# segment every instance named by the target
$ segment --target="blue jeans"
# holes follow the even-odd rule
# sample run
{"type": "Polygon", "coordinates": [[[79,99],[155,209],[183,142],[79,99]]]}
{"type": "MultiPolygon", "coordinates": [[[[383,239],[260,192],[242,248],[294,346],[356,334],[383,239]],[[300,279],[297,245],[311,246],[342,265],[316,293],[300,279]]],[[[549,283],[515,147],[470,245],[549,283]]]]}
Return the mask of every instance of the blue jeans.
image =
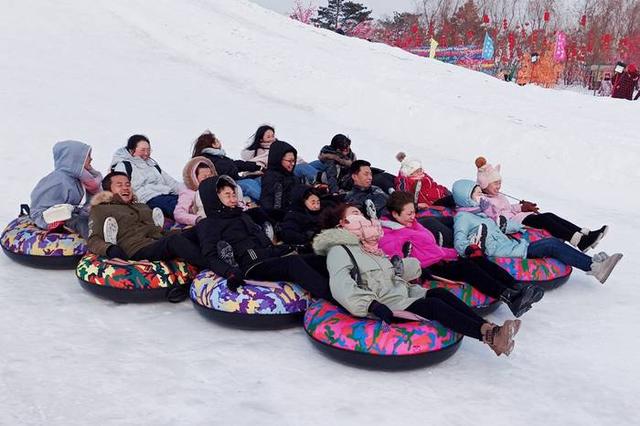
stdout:
{"type": "Polygon", "coordinates": [[[306,179],[306,183],[315,183],[318,171],[316,168],[309,164],[305,163],[301,163],[295,165],[294,171],[294,175],[298,177],[302,177],[306,179]]]}
{"type": "Polygon", "coordinates": [[[564,263],[584,271],[591,271],[592,258],[573,247],[566,244],[557,238],[551,237],[531,243],[528,247],[527,258],[536,258],[549,257],[554,258],[564,263]]]}
{"type": "Polygon", "coordinates": [[[173,219],[174,217],[174,211],[178,201],[178,195],[168,194],[162,194],[164,195],[159,195],[147,201],[147,205],[152,209],[156,207],[161,209],[165,217],[173,219]]]}
{"type": "Polygon", "coordinates": [[[323,172],[327,170],[328,166],[327,164],[319,160],[316,160],[309,163],[308,164],[314,168],[319,172],[323,172]]]}
{"type": "Polygon", "coordinates": [[[253,179],[241,179],[237,181],[237,183],[243,191],[243,195],[251,198],[255,202],[259,202],[261,194],[261,183],[259,178],[253,179]]]}

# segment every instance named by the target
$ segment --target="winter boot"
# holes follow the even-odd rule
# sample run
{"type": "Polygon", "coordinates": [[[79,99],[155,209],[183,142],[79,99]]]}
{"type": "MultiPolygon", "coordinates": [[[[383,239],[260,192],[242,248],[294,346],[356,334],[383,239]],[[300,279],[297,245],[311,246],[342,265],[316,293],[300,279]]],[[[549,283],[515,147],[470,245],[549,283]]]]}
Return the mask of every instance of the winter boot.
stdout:
{"type": "Polygon", "coordinates": [[[364,203],[366,214],[368,217],[368,219],[372,220],[377,218],[377,213],[376,208],[373,201],[371,199],[368,199],[364,200],[364,203]]]}
{"type": "Polygon", "coordinates": [[[164,215],[162,211],[159,207],[155,207],[152,211],[152,216],[154,223],[157,227],[163,228],[165,219],[164,215]]]}
{"type": "Polygon", "coordinates": [[[592,275],[599,281],[603,284],[605,283],[613,269],[623,256],[624,255],[620,253],[616,253],[603,259],[600,253],[597,255],[599,259],[592,258],[591,270],[587,272],[588,275],[592,275]]]}
{"type": "Polygon", "coordinates": [[[577,248],[583,252],[587,252],[590,248],[595,248],[598,244],[604,237],[608,231],[608,227],[609,226],[605,225],[596,231],[592,231],[582,237],[580,241],[577,245],[577,248]]]}
{"type": "Polygon", "coordinates": [[[167,289],[166,296],[167,300],[172,303],[179,303],[185,300],[189,295],[189,290],[190,286],[183,284],[174,284],[167,289]]]}
{"type": "Polygon", "coordinates": [[[519,318],[531,308],[532,304],[540,300],[544,294],[544,290],[532,284],[525,286],[518,290],[507,288],[504,290],[500,296],[501,301],[505,302],[515,317],[519,318]]]}
{"type": "Polygon", "coordinates": [[[403,256],[404,258],[409,257],[411,256],[412,248],[413,248],[412,243],[411,241],[408,241],[403,244],[402,249],[403,256]]]}
{"type": "Polygon", "coordinates": [[[513,338],[519,330],[521,321],[519,320],[508,320],[501,326],[493,325],[484,332],[482,337],[482,341],[490,346],[497,356],[504,354],[508,357],[514,348],[514,343],[513,338]]]}
{"type": "Polygon", "coordinates": [[[217,248],[218,256],[221,260],[229,265],[234,268],[238,268],[239,267],[234,257],[233,248],[228,242],[222,240],[217,243],[216,248],[217,248]]]}
{"type": "Polygon", "coordinates": [[[505,216],[501,215],[496,218],[496,223],[501,231],[502,233],[506,234],[507,226],[507,219],[505,216]]]}
{"type": "Polygon", "coordinates": [[[472,236],[469,245],[476,245],[482,250],[484,250],[486,242],[486,238],[488,234],[488,229],[486,224],[481,224],[478,228],[474,236],[472,236]]]}
{"type": "Polygon", "coordinates": [[[401,258],[397,255],[396,255],[390,258],[390,260],[393,266],[394,271],[396,276],[402,277],[404,274],[404,265],[401,258]]]}
{"type": "Polygon", "coordinates": [[[103,234],[105,242],[113,245],[117,245],[118,224],[115,218],[111,217],[107,217],[104,222],[103,227],[103,234]]]}

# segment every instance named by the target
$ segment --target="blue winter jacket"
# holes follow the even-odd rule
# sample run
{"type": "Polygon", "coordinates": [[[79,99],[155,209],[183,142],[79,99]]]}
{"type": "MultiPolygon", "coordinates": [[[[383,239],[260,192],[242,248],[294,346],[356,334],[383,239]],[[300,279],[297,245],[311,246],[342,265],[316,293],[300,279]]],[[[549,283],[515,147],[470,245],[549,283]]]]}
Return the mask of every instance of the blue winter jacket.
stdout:
{"type": "MultiPolygon", "coordinates": [[[[471,237],[476,234],[478,228],[481,224],[485,224],[488,230],[484,251],[487,256],[496,257],[508,257],[523,258],[527,256],[528,243],[525,239],[519,240],[509,237],[502,232],[494,221],[481,213],[475,213],[478,203],[470,198],[476,183],[470,180],[459,180],[454,183],[452,189],[453,196],[457,206],[461,208],[454,218],[454,247],[461,256],[465,255],[465,249],[469,246],[471,237]]],[[[521,229],[516,222],[509,221],[507,232],[515,232],[521,229]]]]}
{"type": "Polygon", "coordinates": [[[85,191],[80,179],[84,167],[84,163],[91,149],[90,145],[77,141],[68,140],[56,143],[53,148],[54,166],[54,171],[40,180],[31,193],[30,216],[40,228],[46,229],[47,225],[43,218],[42,213],[47,209],[57,204],[69,204],[78,206],[82,201],[85,191]]]}

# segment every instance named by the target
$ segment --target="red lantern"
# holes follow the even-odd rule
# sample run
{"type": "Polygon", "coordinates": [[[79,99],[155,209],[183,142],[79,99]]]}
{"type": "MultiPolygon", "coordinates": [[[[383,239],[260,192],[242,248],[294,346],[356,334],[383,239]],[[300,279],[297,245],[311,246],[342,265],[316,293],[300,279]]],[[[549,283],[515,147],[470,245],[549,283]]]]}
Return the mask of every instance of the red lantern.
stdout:
{"type": "Polygon", "coordinates": [[[544,21],[547,22],[549,21],[550,17],[550,13],[549,11],[545,11],[544,14],[544,21]]]}
{"type": "Polygon", "coordinates": [[[488,24],[490,23],[490,20],[488,15],[486,14],[484,14],[482,20],[483,18],[483,23],[488,24]]]}
{"type": "Polygon", "coordinates": [[[508,27],[508,23],[506,18],[504,19],[503,20],[503,29],[506,30],[507,30],[508,27]]]}
{"type": "Polygon", "coordinates": [[[581,19],[580,20],[580,25],[584,27],[586,26],[586,22],[587,18],[586,15],[582,15],[581,19]]]}

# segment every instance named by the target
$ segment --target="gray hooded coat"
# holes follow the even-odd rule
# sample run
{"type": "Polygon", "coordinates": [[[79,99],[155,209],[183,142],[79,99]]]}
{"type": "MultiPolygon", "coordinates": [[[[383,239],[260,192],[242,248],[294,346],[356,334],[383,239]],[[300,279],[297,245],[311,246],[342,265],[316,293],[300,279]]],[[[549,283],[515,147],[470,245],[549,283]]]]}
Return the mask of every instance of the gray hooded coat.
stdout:
{"type": "Polygon", "coordinates": [[[79,206],[85,196],[85,190],[80,180],[84,167],[84,163],[91,149],[90,145],[77,141],[68,140],[56,143],[53,148],[54,166],[54,171],[40,180],[31,193],[30,216],[40,228],[47,229],[47,223],[43,220],[42,212],[56,204],[70,204],[74,206],[79,206]]]}

